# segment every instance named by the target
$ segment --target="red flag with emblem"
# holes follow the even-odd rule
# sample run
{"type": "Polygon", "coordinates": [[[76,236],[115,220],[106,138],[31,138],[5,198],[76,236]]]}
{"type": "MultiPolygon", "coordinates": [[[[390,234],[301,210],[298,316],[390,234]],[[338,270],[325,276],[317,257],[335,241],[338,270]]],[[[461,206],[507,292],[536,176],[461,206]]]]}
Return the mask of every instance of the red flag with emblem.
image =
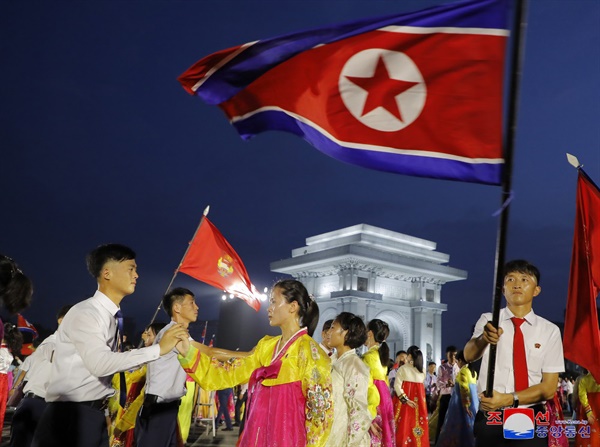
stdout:
{"type": "Polygon", "coordinates": [[[578,180],[575,225],[568,295],[563,338],[565,357],[589,370],[597,382],[600,382],[600,332],[597,305],[597,300],[600,289],[600,190],[580,168],[578,180]]]}
{"type": "Polygon", "coordinates": [[[252,283],[241,259],[232,247],[208,218],[204,217],[179,268],[179,271],[199,280],[225,291],[243,300],[257,311],[261,308],[257,291],[252,283]]]}

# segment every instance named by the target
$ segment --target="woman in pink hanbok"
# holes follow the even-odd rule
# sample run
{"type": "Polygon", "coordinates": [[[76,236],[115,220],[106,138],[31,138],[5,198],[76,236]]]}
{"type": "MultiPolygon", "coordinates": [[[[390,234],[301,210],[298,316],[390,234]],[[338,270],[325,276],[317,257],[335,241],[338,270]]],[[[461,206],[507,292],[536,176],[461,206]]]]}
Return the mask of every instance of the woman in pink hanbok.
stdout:
{"type": "Polygon", "coordinates": [[[387,366],[389,362],[389,348],[386,341],[390,331],[387,323],[379,319],[372,319],[367,326],[367,340],[365,344],[368,350],[363,357],[363,361],[369,366],[374,383],[379,395],[369,398],[370,402],[374,400],[378,401],[376,409],[377,415],[373,424],[377,428],[371,431],[371,446],[391,447],[395,446],[395,426],[394,422],[393,405],[387,375],[387,366]]]}
{"type": "Polygon", "coordinates": [[[238,441],[238,447],[254,446],[271,447],[284,445],[288,447],[325,446],[333,419],[332,392],[329,358],[311,337],[319,318],[318,306],[301,282],[294,280],[282,280],[275,284],[272,290],[268,310],[270,325],[281,328],[282,336],[267,336],[261,339],[250,355],[224,364],[201,353],[185,339],[178,346],[180,353],[179,360],[186,372],[205,390],[215,390],[231,387],[249,381],[247,409],[245,426],[238,441]]]}

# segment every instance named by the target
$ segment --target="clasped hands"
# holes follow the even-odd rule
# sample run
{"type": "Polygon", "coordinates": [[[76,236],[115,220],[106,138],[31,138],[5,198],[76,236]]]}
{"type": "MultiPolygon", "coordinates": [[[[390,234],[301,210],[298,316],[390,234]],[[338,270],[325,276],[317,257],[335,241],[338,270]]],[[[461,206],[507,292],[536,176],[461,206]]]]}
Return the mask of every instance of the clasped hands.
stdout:
{"type": "Polygon", "coordinates": [[[186,355],[189,348],[189,331],[181,324],[175,324],[165,332],[159,342],[160,350],[160,355],[163,355],[173,350],[173,348],[177,348],[182,355],[186,355]]]}

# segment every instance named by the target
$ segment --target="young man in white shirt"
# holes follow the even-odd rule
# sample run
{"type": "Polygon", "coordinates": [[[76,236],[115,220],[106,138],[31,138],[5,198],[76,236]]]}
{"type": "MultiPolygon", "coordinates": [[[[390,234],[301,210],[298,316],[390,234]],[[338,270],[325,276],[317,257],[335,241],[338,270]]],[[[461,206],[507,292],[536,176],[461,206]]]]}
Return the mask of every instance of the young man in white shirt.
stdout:
{"type": "Polygon", "coordinates": [[[481,447],[510,446],[547,446],[549,433],[544,437],[539,436],[536,429],[532,439],[513,440],[504,438],[503,423],[498,423],[498,416],[503,415],[502,410],[509,407],[532,408],[535,422],[545,419],[545,401],[553,398],[558,384],[559,373],[564,372],[564,361],[561,336],[557,326],[534,313],[532,307],[533,299],[541,293],[539,269],[525,260],[515,260],[506,264],[503,291],[508,307],[501,309],[498,329],[491,324],[492,314],[488,313],[482,315],[476,325],[472,339],[465,345],[464,354],[466,361],[471,362],[483,357],[478,382],[478,389],[480,393],[480,408],[475,420],[474,432],[476,437],[476,445],[481,447]],[[483,393],[486,386],[490,344],[497,344],[496,364],[492,397],[485,397],[483,393]],[[519,361],[519,353],[524,354],[526,362],[519,361]],[[522,368],[524,374],[518,374],[522,368]]]}
{"type": "Polygon", "coordinates": [[[124,245],[108,244],[97,247],[87,257],[88,272],[98,281],[98,289],[94,296],[73,306],[65,317],[57,332],[50,380],[46,393],[47,406],[39,423],[32,443],[32,447],[108,447],[108,434],[105,415],[108,399],[115,392],[111,385],[112,375],[157,359],[161,355],[169,353],[178,341],[188,337],[187,330],[180,325],[174,327],[164,335],[159,345],[122,352],[115,352],[118,344],[118,323],[116,315],[120,313],[120,303],[124,297],[134,292],[138,277],[134,251],[124,245]]]}
{"type": "MultiPolygon", "coordinates": [[[[135,436],[137,447],[175,447],[177,443],[177,417],[181,399],[186,393],[186,375],[177,358],[177,351],[173,350],[155,361],[148,364],[146,378],[144,402],[136,419],[135,436]]],[[[183,288],[175,288],[167,293],[163,298],[162,302],[163,308],[171,318],[171,322],[157,334],[154,344],[158,344],[166,332],[172,327],[179,324],[187,329],[189,324],[197,320],[198,308],[193,294],[190,290],[183,288]]]]}

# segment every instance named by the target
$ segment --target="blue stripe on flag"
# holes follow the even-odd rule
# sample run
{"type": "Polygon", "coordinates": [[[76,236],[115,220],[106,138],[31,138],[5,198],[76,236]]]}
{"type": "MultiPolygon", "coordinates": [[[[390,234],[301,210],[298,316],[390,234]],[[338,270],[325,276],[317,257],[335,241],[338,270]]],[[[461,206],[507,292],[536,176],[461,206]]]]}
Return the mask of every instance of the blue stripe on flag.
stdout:
{"type": "Polygon", "coordinates": [[[428,155],[410,155],[351,148],[341,145],[330,139],[314,128],[281,111],[270,110],[257,113],[247,118],[232,123],[242,138],[246,140],[259,133],[272,130],[278,130],[294,134],[304,139],[320,151],[338,160],[368,168],[383,171],[414,176],[498,185],[501,181],[502,163],[472,163],[427,156],[428,155]]]}

